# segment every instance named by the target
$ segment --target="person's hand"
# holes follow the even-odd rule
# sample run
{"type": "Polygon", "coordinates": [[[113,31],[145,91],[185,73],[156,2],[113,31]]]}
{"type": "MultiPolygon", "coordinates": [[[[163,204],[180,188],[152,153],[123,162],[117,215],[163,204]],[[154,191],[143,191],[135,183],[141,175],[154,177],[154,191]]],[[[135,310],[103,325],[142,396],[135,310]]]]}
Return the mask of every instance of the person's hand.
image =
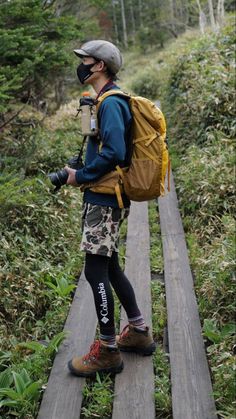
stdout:
{"type": "Polygon", "coordinates": [[[77,182],[76,183],[76,178],[75,176],[76,170],[71,168],[67,166],[66,165],[64,169],[68,172],[69,175],[67,181],[67,185],[78,186],[79,186],[77,182]]]}

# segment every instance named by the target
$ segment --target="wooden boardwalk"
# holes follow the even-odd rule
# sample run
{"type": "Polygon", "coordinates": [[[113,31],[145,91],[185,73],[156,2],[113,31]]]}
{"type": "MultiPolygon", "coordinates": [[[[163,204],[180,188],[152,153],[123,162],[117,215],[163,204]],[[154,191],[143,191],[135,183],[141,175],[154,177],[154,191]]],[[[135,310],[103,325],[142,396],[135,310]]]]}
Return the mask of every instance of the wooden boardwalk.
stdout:
{"type": "MultiPolygon", "coordinates": [[[[192,277],[190,269],[182,224],[179,214],[173,179],[171,191],[166,197],[159,199],[159,205],[164,258],[166,292],[168,316],[168,332],[170,356],[173,409],[173,419],[216,419],[216,416],[209,371],[206,359],[192,277]]],[[[47,388],[44,394],[39,413],[38,419],[79,419],[82,400],[82,390],[86,379],[71,376],[67,371],[67,362],[73,355],[86,353],[94,338],[97,323],[91,289],[82,274],[65,327],[65,331],[70,331],[70,335],[61,346],[54,362],[47,388]],[[83,322],[86,318],[86,328],[83,322]]],[[[112,419],[155,419],[154,386],[154,373],[151,357],[142,357],[135,354],[127,354],[122,354],[124,359],[125,367],[122,373],[116,376],[112,419]]],[[[132,203],[128,224],[126,263],[125,270],[134,287],[138,302],[147,322],[151,327],[151,309],[149,243],[148,204],[144,203],[132,203]]],[[[121,330],[127,322],[125,312],[121,311],[121,330]]]]}
{"type": "Polygon", "coordinates": [[[43,398],[38,416],[38,419],[79,419],[82,402],[82,392],[86,379],[73,376],[68,372],[67,363],[75,354],[85,354],[94,339],[97,321],[91,288],[82,273],[64,329],[69,335],[67,339],[62,343],[56,356],[54,362],[46,389],[43,398]],[[86,320],[86,328],[85,325],[85,318],[86,320]]]}
{"type": "Polygon", "coordinates": [[[163,248],[165,281],[168,322],[168,336],[171,370],[172,399],[173,419],[216,419],[216,413],[209,370],[207,362],[201,330],[200,322],[194,288],[193,280],[190,268],[184,232],[178,208],[178,204],[173,177],[171,174],[171,193],[158,200],[159,208],[163,248]]]}
{"type": "MultiPolygon", "coordinates": [[[[115,385],[115,394],[112,419],[155,419],[154,391],[154,374],[152,361],[152,357],[142,357],[136,354],[121,353],[124,360],[125,367],[123,372],[116,376],[115,385]]],[[[151,326],[151,295],[150,286],[151,280],[149,254],[149,245],[150,241],[148,219],[148,207],[146,202],[142,203],[132,203],[128,224],[127,239],[126,264],[125,271],[134,287],[137,300],[141,310],[148,324],[151,326]]],[[[126,314],[122,308],[121,317],[121,330],[127,323],[126,314]]]]}

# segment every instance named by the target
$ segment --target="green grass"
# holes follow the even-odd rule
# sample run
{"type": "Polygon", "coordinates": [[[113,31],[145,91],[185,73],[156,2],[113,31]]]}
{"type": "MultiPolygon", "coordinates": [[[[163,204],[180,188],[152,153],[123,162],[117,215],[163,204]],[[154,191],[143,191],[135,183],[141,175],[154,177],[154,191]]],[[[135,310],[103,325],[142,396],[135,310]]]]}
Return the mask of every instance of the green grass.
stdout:
{"type": "MultiPolygon", "coordinates": [[[[78,136],[78,122],[73,120],[68,123],[68,114],[64,115],[64,132],[63,129],[63,112],[60,116],[60,126],[45,128],[36,125],[35,129],[22,127],[16,129],[12,126],[1,133],[2,155],[1,164],[3,169],[0,178],[0,247],[0,278],[1,282],[0,293],[0,307],[1,311],[0,324],[0,372],[9,374],[9,380],[0,382],[0,405],[5,419],[12,418],[12,414],[23,419],[36,417],[42,390],[42,386],[46,384],[55,351],[45,350],[41,345],[37,351],[22,346],[21,343],[27,341],[27,345],[36,345],[40,341],[51,342],[59,338],[69,309],[75,286],[75,280],[82,268],[82,256],[78,251],[81,233],[80,228],[81,196],[78,190],[64,187],[58,194],[54,194],[46,173],[63,167],[68,157],[74,153],[79,145],[78,136]],[[18,377],[18,381],[25,380],[25,388],[22,383],[22,393],[18,391],[16,381],[13,377],[18,377]],[[2,390],[7,383],[10,390],[2,390]]],[[[23,122],[32,118],[33,111],[29,108],[17,120],[23,122]]]]}
{"type": "Polygon", "coordinates": [[[208,35],[195,41],[187,47],[183,54],[178,56],[176,64],[169,73],[169,78],[164,89],[163,102],[168,121],[172,149],[174,156],[174,174],[179,204],[187,240],[191,264],[195,279],[195,286],[199,310],[212,378],[214,396],[220,418],[233,418],[235,414],[235,375],[233,366],[235,346],[234,334],[235,292],[235,216],[234,210],[235,184],[234,180],[235,154],[234,142],[235,128],[233,113],[234,106],[233,91],[231,87],[234,76],[232,61],[234,35],[230,21],[221,33],[208,35]]]}
{"type": "Polygon", "coordinates": [[[112,404],[114,396],[114,390],[113,392],[114,384],[114,379],[108,374],[101,377],[98,373],[95,380],[87,380],[86,384],[83,390],[83,398],[84,396],[81,418],[102,418],[107,419],[111,417],[112,411],[112,404]]]}
{"type": "Polygon", "coordinates": [[[158,342],[158,347],[153,356],[153,360],[155,377],[155,396],[156,418],[165,419],[171,418],[172,407],[171,406],[170,370],[169,357],[164,350],[164,330],[167,324],[167,317],[165,295],[165,288],[164,283],[157,279],[157,274],[162,274],[161,278],[163,278],[163,263],[162,244],[160,232],[159,213],[158,214],[157,202],[153,200],[149,202],[149,215],[150,237],[150,264],[153,280],[151,284],[152,308],[152,323],[154,340],[158,342]]]}
{"type": "MultiPolygon", "coordinates": [[[[142,90],[145,86],[145,75],[143,69],[147,63],[155,70],[155,92],[152,97],[161,99],[162,107],[167,118],[168,134],[177,192],[189,250],[191,264],[196,280],[196,292],[213,384],[213,390],[220,418],[233,418],[235,409],[233,315],[235,308],[234,296],[235,264],[234,174],[233,170],[235,150],[233,144],[234,123],[232,82],[233,78],[232,55],[233,32],[230,24],[219,34],[209,33],[202,39],[196,31],[187,32],[176,41],[170,42],[164,51],[141,56],[135,52],[125,54],[126,69],[121,75],[121,87],[125,90],[142,90]]],[[[77,190],[64,187],[58,195],[53,195],[46,176],[48,172],[60,169],[69,157],[74,154],[79,145],[78,122],[74,117],[78,104],[74,100],[71,106],[63,107],[56,115],[45,121],[45,128],[38,122],[43,119],[28,106],[16,122],[26,122],[34,117],[34,127],[8,127],[1,135],[0,218],[1,309],[0,328],[0,401],[5,419],[10,419],[13,415],[22,419],[32,419],[37,413],[42,385],[46,383],[55,350],[46,352],[46,348],[29,346],[34,342],[45,339],[50,345],[62,329],[70,303],[76,278],[81,270],[83,259],[79,251],[81,197],[77,190]],[[16,403],[11,403],[11,399],[19,401],[16,413],[16,403]],[[12,390],[4,393],[3,388],[12,390]],[[21,342],[28,342],[26,347],[21,342]]],[[[171,418],[170,374],[168,358],[162,348],[166,314],[164,285],[155,280],[152,284],[153,333],[160,345],[153,358],[155,371],[155,398],[157,418],[171,418]]],[[[83,417],[110,417],[114,392],[113,381],[107,376],[87,383],[84,392],[85,402],[83,406],[83,417]]],[[[158,214],[154,201],[149,208],[151,239],[150,262],[153,279],[164,272],[158,214]]],[[[121,261],[125,264],[124,227],[122,234],[121,261]]],[[[120,307],[116,302],[116,322],[118,326],[120,307]]],[[[153,87],[148,79],[149,93],[153,87]]]]}
{"type": "Polygon", "coordinates": [[[160,226],[160,222],[158,208],[156,201],[150,201],[149,206],[148,212],[149,216],[150,236],[150,259],[151,273],[154,278],[156,274],[163,275],[164,265],[163,267],[162,244],[160,226]]]}

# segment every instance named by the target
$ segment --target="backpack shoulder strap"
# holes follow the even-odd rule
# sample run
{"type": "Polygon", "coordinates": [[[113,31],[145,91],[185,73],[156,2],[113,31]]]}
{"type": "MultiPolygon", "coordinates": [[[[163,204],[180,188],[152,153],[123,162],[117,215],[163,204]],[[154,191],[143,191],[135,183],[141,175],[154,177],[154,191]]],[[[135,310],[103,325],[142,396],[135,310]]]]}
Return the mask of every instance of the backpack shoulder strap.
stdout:
{"type": "Polygon", "coordinates": [[[113,89],[111,90],[110,90],[101,95],[97,100],[97,112],[99,108],[104,99],[105,99],[110,96],[115,95],[127,98],[128,99],[132,98],[131,97],[129,94],[117,89],[118,90],[113,89]]]}

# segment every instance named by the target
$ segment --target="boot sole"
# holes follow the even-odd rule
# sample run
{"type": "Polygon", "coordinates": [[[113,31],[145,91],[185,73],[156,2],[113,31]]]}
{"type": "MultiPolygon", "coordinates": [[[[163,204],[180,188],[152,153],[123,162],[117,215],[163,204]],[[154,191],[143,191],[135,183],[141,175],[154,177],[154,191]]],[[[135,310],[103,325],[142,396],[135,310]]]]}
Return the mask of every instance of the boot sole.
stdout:
{"type": "Polygon", "coordinates": [[[157,344],[154,342],[148,347],[144,348],[131,347],[125,346],[121,346],[118,344],[120,351],[127,352],[131,352],[145,356],[149,356],[151,355],[155,352],[157,344]]]}
{"type": "Polygon", "coordinates": [[[91,372],[85,373],[87,372],[81,372],[75,369],[72,364],[72,360],[68,362],[68,367],[71,373],[79,377],[86,377],[84,378],[90,377],[94,378],[96,377],[96,373],[102,374],[105,373],[115,374],[119,373],[123,370],[124,366],[123,360],[122,362],[119,366],[115,367],[108,368],[104,369],[96,370],[98,371],[91,372]]]}

